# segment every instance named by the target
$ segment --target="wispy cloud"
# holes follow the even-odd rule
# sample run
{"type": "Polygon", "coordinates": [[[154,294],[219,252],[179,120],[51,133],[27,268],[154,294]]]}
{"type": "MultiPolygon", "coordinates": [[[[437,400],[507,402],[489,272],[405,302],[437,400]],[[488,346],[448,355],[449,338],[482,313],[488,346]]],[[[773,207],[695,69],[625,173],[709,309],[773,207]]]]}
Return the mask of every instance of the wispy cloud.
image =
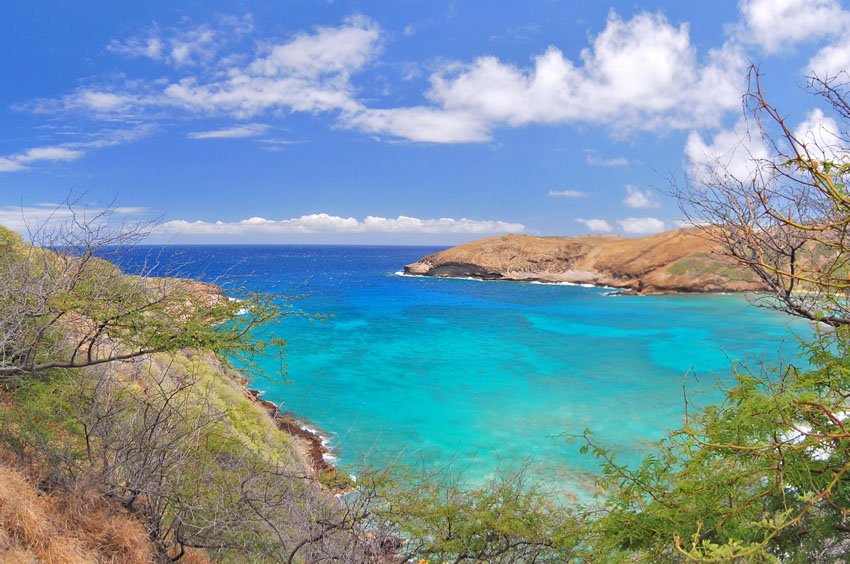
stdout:
{"type": "Polygon", "coordinates": [[[255,137],[264,134],[270,127],[264,124],[247,124],[226,128],[213,130],[187,133],[187,138],[194,139],[234,139],[255,137]]]}
{"type": "Polygon", "coordinates": [[[282,152],[288,150],[293,145],[297,145],[309,142],[308,141],[295,139],[273,138],[263,138],[256,141],[262,150],[270,152],[282,152]]]}
{"type": "Polygon", "coordinates": [[[99,206],[83,206],[70,209],[67,205],[54,203],[41,203],[31,206],[0,206],[0,225],[25,235],[29,231],[35,231],[42,227],[69,221],[76,216],[77,218],[84,217],[92,218],[104,214],[114,217],[122,218],[143,216],[153,212],[149,208],[132,206],[106,208],[99,206]]]}
{"type": "Polygon", "coordinates": [[[10,155],[0,156],[0,173],[29,170],[29,165],[40,162],[66,162],[78,160],[86,155],[89,151],[133,142],[152,134],[156,128],[152,125],[143,125],[129,129],[123,129],[101,130],[87,135],[79,134],[84,140],[60,143],[55,145],[32,147],[10,155]]]}
{"type": "Polygon", "coordinates": [[[550,190],[548,193],[548,197],[573,198],[581,198],[586,196],[587,194],[584,192],[576,190],[567,189],[565,190],[550,190]]]}
{"type": "Polygon", "coordinates": [[[595,151],[586,150],[585,153],[585,161],[589,166],[604,167],[622,167],[630,165],[630,161],[625,157],[604,157],[595,151]]]}
{"type": "Polygon", "coordinates": [[[221,48],[254,30],[252,14],[247,14],[240,17],[234,16],[218,16],[213,24],[203,24],[163,30],[155,24],[143,34],[123,39],[113,39],[107,47],[109,51],[130,57],[145,58],[166,62],[178,67],[209,63],[214,61],[221,48]]]}

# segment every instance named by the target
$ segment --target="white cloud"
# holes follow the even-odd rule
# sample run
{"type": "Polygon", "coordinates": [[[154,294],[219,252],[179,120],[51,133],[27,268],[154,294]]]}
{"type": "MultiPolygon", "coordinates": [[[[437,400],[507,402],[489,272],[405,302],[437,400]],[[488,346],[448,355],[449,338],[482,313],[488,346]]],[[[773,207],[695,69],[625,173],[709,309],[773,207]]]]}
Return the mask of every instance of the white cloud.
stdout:
{"type": "Polygon", "coordinates": [[[633,218],[620,219],[617,222],[625,234],[644,235],[658,233],[664,231],[665,227],[665,223],[660,219],[649,217],[633,218]]]}
{"type": "Polygon", "coordinates": [[[587,193],[581,191],[568,189],[566,190],[552,190],[548,192],[548,197],[576,198],[586,197],[587,193]]]}
{"type": "Polygon", "coordinates": [[[188,133],[186,138],[195,139],[227,139],[255,137],[264,133],[269,129],[269,125],[259,124],[247,124],[244,125],[221,129],[188,133]]]}
{"type": "Polygon", "coordinates": [[[56,146],[44,146],[31,148],[15,154],[0,157],[0,173],[21,171],[28,170],[28,165],[34,163],[44,161],[72,161],[81,158],[85,153],[81,150],[72,148],[68,145],[58,145],[56,146]]]}
{"type": "Polygon", "coordinates": [[[161,235],[220,235],[243,236],[261,234],[382,233],[425,234],[495,234],[525,231],[523,224],[489,220],[482,221],[463,218],[459,219],[450,218],[426,219],[404,216],[393,218],[369,216],[362,220],[351,217],[347,218],[321,213],[281,220],[272,220],[260,217],[256,217],[234,222],[217,222],[176,220],[168,221],[157,227],[155,233],[161,235]]]}
{"type": "Polygon", "coordinates": [[[653,193],[649,190],[642,190],[637,186],[628,184],[625,186],[626,196],[623,200],[623,203],[630,208],[657,208],[661,206],[654,198],[653,193]]]}
{"type": "Polygon", "coordinates": [[[83,157],[90,150],[110,147],[135,141],[148,135],[156,129],[151,125],[143,125],[138,127],[130,129],[103,130],[85,137],[83,141],[77,141],[48,146],[33,147],[11,155],[0,156],[0,173],[27,170],[30,164],[38,162],[64,162],[73,161],[83,157]]]}
{"type": "Polygon", "coordinates": [[[269,152],[284,152],[291,146],[306,143],[306,140],[275,138],[265,138],[263,139],[258,139],[257,142],[262,150],[269,152]]]}
{"type": "Polygon", "coordinates": [[[378,25],[364,16],[351,16],[338,27],[318,27],[311,33],[301,33],[288,41],[262,44],[261,54],[252,56],[240,52],[221,57],[217,49],[253,29],[249,19],[219,18],[218,27],[201,26],[187,30],[171,30],[167,33],[155,28],[150,32],[172,51],[158,53],[147,38],[109,44],[112,51],[135,56],[148,56],[174,65],[179,75],[175,78],[141,81],[124,80],[123,83],[83,88],[57,99],[41,99],[19,107],[36,113],[85,112],[101,118],[124,114],[143,116],[145,112],[168,111],[177,108],[199,115],[230,115],[245,118],[269,111],[324,112],[341,110],[353,112],[364,108],[353,96],[354,89],[349,82],[351,74],[360,71],[380,53],[381,33],[378,25]]]}
{"type": "Polygon", "coordinates": [[[676,228],[684,228],[701,227],[705,227],[710,225],[710,223],[706,221],[699,221],[695,219],[677,219],[672,222],[676,228]]]}
{"type": "Polygon", "coordinates": [[[14,160],[19,163],[24,164],[40,161],[73,161],[83,156],[85,152],[75,149],[71,149],[66,146],[47,146],[32,148],[14,156],[14,160]]]}
{"type": "Polygon", "coordinates": [[[640,13],[630,20],[623,20],[612,12],[604,29],[581,54],[581,64],[576,64],[555,47],[550,47],[534,59],[533,67],[526,69],[507,64],[492,56],[481,57],[468,64],[452,64],[432,76],[428,98],[443,111],[462,116],[476,116],[490,128],[500,125],[519,126],[528,124],[585,122],[612,126],[618,130],[680,128],[717,123],[726,111],[739,109],[746,61],[740,49],[732,43],[709,52],[704,65],[700,65],[686,25],[672,26],[662,14],[640,13]]]}
{"type": "Polygon", "coordinates": [[[802,42],[815,39],[819,39],[842,32],[850,22],[850,13],[842,9],[840,2],[836,0],[741,0],[739,5],[743,25],[738,34],[742,41],[758,44],[768,54],[789,49],[802,42]]]}
{"type": "Polygon", "coordinates": [[[800,123],[794,131],[794,137],[801,144],[800,149],[806,150],[812,159],[823,161],[827,160],[832,161],[847,160],[849,155],[845,149],[838,124],[833,118],[826,116],[821,109],[814,109],[808,113],[804,121],[800,123]]]}
{"type": "MultiPolygon", "coordinates": [[[[774,155],[772,150],[761,136],[757,126],[750,131],[746,120],[742,118],[731,129],[717,131],[708,141],[695,131],[690,133],[685,148],[685,155],[688,160],[687,173],[690,180],[696,184],[711,185],[728,182],[765,182],[769,180],[768,175],[772,174],[774,155]]],[[[846,161],[850,159],[837,122],[819,109],[812,109],[793,131],[796,141],[801,144],[797,148],[807,150],[811,158],[818,160],[846,161]]]]}
{"type": "Polygon", "coordinates": [[[122,41],[114,38],[106,48],[110,51],[131,57],[143,57],[156,60],[163,58],[165,50],[165,46],[163,41],[159,36],[159,28],[155,25],[145,37],[140,36],[132,37],[122,41]]]}
{"type": "Polygon", "coordinates": [[[602,157],[597,152],[588,150],[589,151],[585,151],[585,161],[589,166],[606,167],[621,167],[630,165],[630,161],[625,157],[602,157]]]}
{"type": "Polygon", "coordinates": [[[30,230],[36,230],[44,225],[68,222],[76,215],[77,219],[81,217],[93,218],[105,213],[104,220],[109,216],[119,216],[119,218],[149,214],[151,209],[143,207],[117,207],[108,209],[96,206],[87,207],[83,206],[70,210],[66,204],[42,203],[37,205],[25,206],[0,206],[0,225],[24,235],[30,230]]]}
{"type": "Polygon", "coordinates": [[[207,64],[213,61],[221,48],[243,35],[253,31],[253,19],[249,13],[241,17],[223,16],[216,18],[215,26],[205,24],[189,27],[173,28],[164,32],[155,23],[145,34],[122,40],[113,39],[107,47],[110,51],[130,57],[140,57],[167,62],[175,66],[189,66],[199,64],[207,64]]]}
{"type": "Polygon", "coordinates": [[[271,47],[267,56],[255,60],[250,66],[250,72],[255,75],[270,76],[297,76],[315,79],[323,75],[346,75],[362,68],[380,51],[380,29],[371,19],[359,15],[346,18],[342,26],[336,27],[319,27],[312,34],[301,33],[289,42],[271,47]]]}
{"type": "Polygon", "coordinates": [[[342,123],[349,127],[380,135],[388,135],[418,142],[443,143],[460,143],[481,142],[490,140],[489,124],[478,116],[471,113],[447,111],[423,106],[406,108],[378,109],[357,108],[357,111],[345,113],[342,117],[342,123]]]}
{"type": "Polygon", "coordinates": [[[835,77],[841,74],[850,72],[850,31],[841,37],[832,44],[822,48],[815,56],[811,58],[804,72],[807,74],[813,74],[822,79],[826,79],[835,77]]]}
{"type": "Polygon", "coordinates": [[[578,218],[576,221],[582,224],[591,231],[596,232],[600,232],[605,233],[613,231],[613,227],[605,220],[596,218],[588,219],[578,218]]]}
{"type": "Polygon", "coordinates": [[[0,173],[7,172],[11,172],[25,170],[26,168],[25,166],[13,159],[2,157],[0,157],[0,173]]]}
{"type": "MultiPolygon", "coordinates": [[[[610,127],[616,136],[636,130],[657,130],[715,126],[727,112],[739,109],[747,60],[734,41],[698,57],[686,24],[673,25],[661,13],[640,13],[626,21],[611,11],[604,28],[573,61],[554,45],[535,57],[529,67],[514,66],[493,56],[482,56],[468,63],[447,63],[430,76],[430,87],[424,94],[429,103],[402,107],[376,107],[360,98],[351,77],[362,72],[379,56],[384,42],[382,29],[368,17],[357,15],[345,19],[341,25],[299,33],[287,41],[272,43],[259,41],[260,54],[237,53],[222,57],[213,49],[228,33],[217,27],[197,27],[190,30],[164,32],[155,28],[145,36],[109,46],[112,51],[166,61],[178,66],[179,76],[167,79],[81,89],[58,100],[41,100],[29,105],[34,111],[87,111],[96,114],[129,113],[179,108],[197,115],[232,115],[243,119],[269,112],[337,112],[340,125],[373,134],[419,142],[465,143],[490,141],[493,129],[538,124],[586,123],[610,127]],[[186,55],[174,47],[181,41],[190,45],[186,55]]],[[[625,158],[601,159],[588,155],[588,163],[601,166],[625,166],[625,158]]]]}
{"type": "Polygon", "coordinates": [[[311,34],[301,33],[289,42],[267,47],[267,54],[256,58],[246,66],[231,67],[207,80],[197,76],[187,76],[163,88],[158,104],[176,106],[194,112],[227,113],[242,117],[252,116],[268,110],[281,109],[302,112],[324,112],[336,110],[356,111],[363,107],[353,99],[349,76],[360,69],[380,51],[380,32],[377,24],[362,16],[349,17],[338,27],[320,27],[311,34]]]}
{"type": "Polygon", "coordinates": [[[751,135],[746,120],[740,119],[731,130],[721,130],[706,142],[700,134],[693,131],[689,134],[685,148],[685,154],[688,160],[687,172],[690,179],[697,183],[706,185],[727,180],[746,182],[752,180],[761,169],[761,164],[770,157],[769,149],[762,138],[758,134],[758,129],[751,135]]]}

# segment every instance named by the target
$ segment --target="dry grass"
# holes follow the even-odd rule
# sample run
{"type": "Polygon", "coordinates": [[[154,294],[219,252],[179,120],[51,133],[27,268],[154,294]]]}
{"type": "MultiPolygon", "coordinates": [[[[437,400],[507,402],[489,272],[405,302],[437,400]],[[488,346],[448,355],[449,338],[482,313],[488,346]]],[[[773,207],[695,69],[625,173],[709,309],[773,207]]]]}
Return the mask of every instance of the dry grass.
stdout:
{"type": "Polygon", "coordinates": [[[91,488],[79,483],[73,490],[60,495],[49,495],[39,491],[21,472],[5,465],[0,465],[0,558],[3,562],[38,563],[42,564],[123,562],[132,563],[153,562],[154,550],[143,527],[137,520],[108,503],[91,488]]]}

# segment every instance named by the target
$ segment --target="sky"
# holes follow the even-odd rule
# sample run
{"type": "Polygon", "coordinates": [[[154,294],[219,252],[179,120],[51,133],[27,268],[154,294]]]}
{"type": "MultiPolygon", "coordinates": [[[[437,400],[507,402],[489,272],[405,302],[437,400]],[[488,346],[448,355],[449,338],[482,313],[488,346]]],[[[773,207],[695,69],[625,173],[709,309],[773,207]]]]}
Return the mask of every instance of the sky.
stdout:
{"type": "MultiPolygon", "coordinates": [[[[823,101],[805,90],[807,75],[832,76],[850,69],[850,7],[836,0],[753,0],[704,2],[496,1],[159,2],[49,2],[36,0],[0,4],[0,223],[23,232],[49,217],[63,217],[62,202],[71,199],[92,213],[109,206],[114,218],[157,219],[150,243],[452,244],[498,234],[565,235],[592,233],[639,236],[679,227],[682,213],[667,193],[672,179],[699,177],[701,166],[721,159],[732,170],[747,168],[738,146],[747,138],[742,101],[750,65],[758,64],[768,96],[798,132],[836,131],[836,122],[823,101]]],[[[748,155],[766,154],[767,148],[749,139],[748,155]]]]}

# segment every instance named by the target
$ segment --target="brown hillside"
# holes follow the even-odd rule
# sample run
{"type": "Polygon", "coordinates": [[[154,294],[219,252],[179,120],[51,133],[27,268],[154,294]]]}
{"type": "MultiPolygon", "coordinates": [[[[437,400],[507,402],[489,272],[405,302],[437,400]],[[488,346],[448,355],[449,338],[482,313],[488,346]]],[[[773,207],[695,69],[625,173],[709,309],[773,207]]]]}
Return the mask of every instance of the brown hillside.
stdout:
{"type": "Polygon", "coordinates": [[[609,236],[543,237],[509,235],[484,239],[457,246],[425,257],[405,267],[405,273],[427,276],[579,283],[585,283],[627,289],[644,293],[749,291],[762,290],[761,284],[752,279],[749,272],[716,253],[716,244],[706,238],[698,228],[687,228],[640,238],[609,236]]]}
{"type": "Polygon", "coordinates": [[[115,504],[109,502],[96,492],[87,488],[80,488],[76,491],[50,495],[38,490],[32,482],[20,472],[10,466],[0,463],[0,561],[12,563],[38,563],[50,564],[112,562],[145,563],[154,561],[155,551],[142,524],[115,504]]]}

